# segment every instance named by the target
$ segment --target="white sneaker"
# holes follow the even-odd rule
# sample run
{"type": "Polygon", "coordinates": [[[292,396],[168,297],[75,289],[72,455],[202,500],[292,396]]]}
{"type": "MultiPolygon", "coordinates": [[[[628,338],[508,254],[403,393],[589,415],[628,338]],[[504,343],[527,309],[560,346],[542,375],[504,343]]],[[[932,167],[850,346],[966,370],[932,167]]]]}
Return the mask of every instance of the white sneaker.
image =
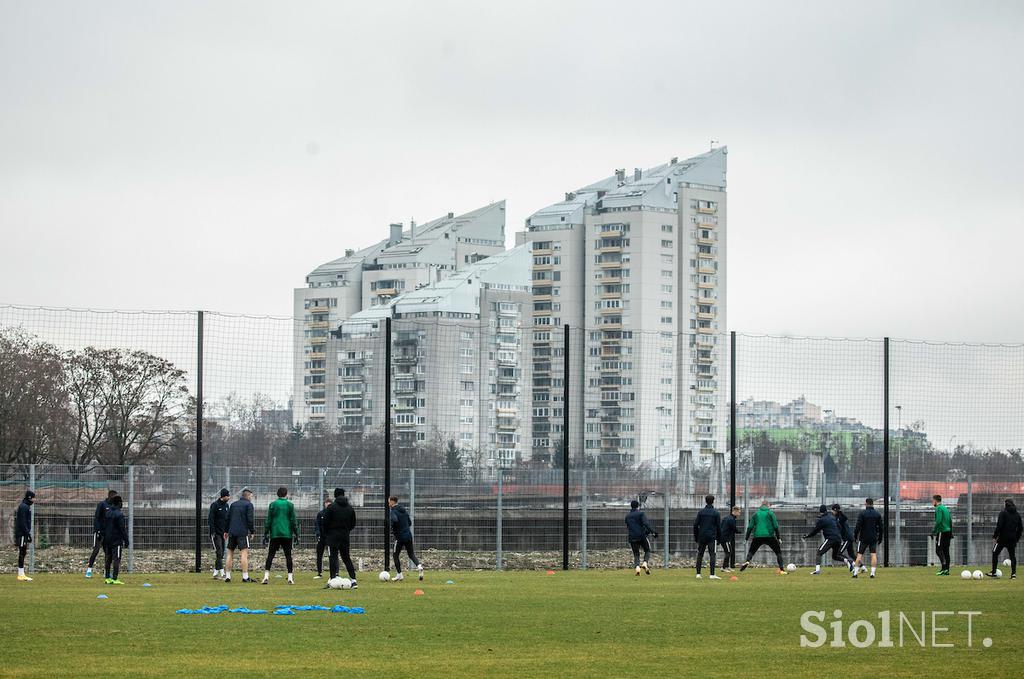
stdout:
{"type": "Polygon", "coordinates": [[[640,576],[641,574],[641,568],[640,566],[636,566],[635,569],[635,574],[636,576],[640,576]]]}
{"type": "Polygon", "coordinates": [[[861,572],[863,573],[868,572],[868,567],[866,566],[861,566],[861,572]]]}
{"type": "Polygon", "coordinates": [[[721,577],[717,575],[711,575],[710,574],[709,579],[716,580],[721,580],[721,577]]]}
{"type": "Polygon", "coordinates": [[[400,581],[404,580],[404,574],[402,573],[398,573],[393,579],[393,581],[400,581]]]}
{"type": "Polygon", "coordinates": [[[696,573],[696,579],[702,579],[702,575],[698,573],[697,575],[696,573]]]}
{"type": "Polygon", "coordinates": [[[424,570],[422,565],[421,565],[419,566],[418,567],[418,579],[421,581],[425,580],[424,579],[424,570]]]}

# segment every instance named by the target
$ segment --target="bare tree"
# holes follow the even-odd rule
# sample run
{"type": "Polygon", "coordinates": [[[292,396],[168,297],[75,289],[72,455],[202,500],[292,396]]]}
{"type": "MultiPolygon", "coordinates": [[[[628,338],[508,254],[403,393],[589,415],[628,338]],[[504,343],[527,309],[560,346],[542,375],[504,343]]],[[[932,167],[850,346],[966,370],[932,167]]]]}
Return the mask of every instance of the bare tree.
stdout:
{"type": "Polygon", "coordinates": [[[0,329],[0,463],[34,463],[51,456],[61,448],[63,435],[68,422],[64,408],[66,397],[64,373],[60,353],[55,347],[15,328],[0,329]]]}

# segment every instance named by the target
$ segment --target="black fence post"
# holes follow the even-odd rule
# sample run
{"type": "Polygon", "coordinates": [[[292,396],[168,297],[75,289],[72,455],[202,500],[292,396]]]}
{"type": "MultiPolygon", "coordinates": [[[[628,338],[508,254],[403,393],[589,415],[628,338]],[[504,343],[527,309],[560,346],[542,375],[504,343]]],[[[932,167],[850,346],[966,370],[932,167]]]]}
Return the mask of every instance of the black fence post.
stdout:
{"type": "Polygon", "coordinates": [[[736,331],[730,331],[730,414],[729,441],[730,463],[730,508],[736,504],[736,472],[737,410],[736,399],[737,395],[736,386],[736,331]]]}
{"type": "Polygon", "coordinates": [[[565,324],[563,330],[563,435],[562,439],[563,445],[562,455],[563,469],[563,533],[562,556],[562,570],[568,570],[569,564],[569,441],[570,432],[569,417],[570,347],[570,330],[569,325],[565,324]]]}
{"type": "Polygon", "coordinates": [[[196,442],[195,446],[196,458],[195,470],[196,474],[195,517],[195,572],[199,574],[202,570],[202,507],[203,503],[202,490],[203,468],[202,455],[203,433],[203,410],[204,400],[203,389],[204,379],[203,375],[204,321],[204,312],[200,309],[197,313],[197,359],[196,382],[196,442]]]}
{"type": "Polygon", "coordinates": [[[390,526],[390,508],[388,504],[388,499],[391,494],[391,456],[392,448],[391,435],[392,401],[391,369],[392,357],[392,318],[385,318],[385,362],[384,379],[385,401],[384,444],[384,513],[383,536],[384,558],[384,570],[390,570],[389,538],[390,526]]]}
{"type": "Polygon", "coordinates": [[[890,385],[890,347],[889,338],[885,336],[883,344],[883,406],[884,410],[883,417],[883,495],[884,499],[883,508],[884,531],[883,538],[883,567],[890,567],[889,543],[890,522],[889,517],[890,480],[890,425],[889,421],[890,385]]]}

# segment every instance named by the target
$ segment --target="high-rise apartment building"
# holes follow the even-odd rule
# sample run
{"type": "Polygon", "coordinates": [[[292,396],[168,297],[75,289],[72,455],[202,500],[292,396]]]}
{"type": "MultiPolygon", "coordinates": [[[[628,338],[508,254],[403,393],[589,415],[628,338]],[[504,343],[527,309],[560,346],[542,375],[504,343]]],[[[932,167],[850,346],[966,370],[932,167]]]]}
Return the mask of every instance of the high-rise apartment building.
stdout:
{"type": "Polygon", "coordinates": [[[566,194],[564,200],[533,213],[516,242],[529,244],[532,254],[532,352],[533,358],[531,440],[535,459],[546,461],[558,455],[562,436],[562,324],[573,327],[570,349],[581,361],[570,360],[570,447],[606,464],[673,465],[682,449],[704,457],[723,451],[725,434],[724,389],[718,377],[726,355],[725,329],[726,267],[726,150],[723,146],[687,160],[670,162],[647,170],[616,170],[612,176],[566,194]]]}
{"type": "Polygon", "coordinates": [[[400,295],[386,304],[359,312],[344,321],[329,346],[337,353],[338,371],[339,427],[345,433],[366,433],[382,426],[387,412],[384,391],[384,327],[387,318],[392,318],[392,393],[394,442],[400,448],[452,443],[488,468],[511,467],[530,458],[530,450],[519,434],[526,426],[530,397],[525,387],[530,375],[529,356],[524,356],[523,320],[530,302],[531,252],[524,246],[487,257],[439,281],[400,295]]]}
{"type": "Polygon", "coordinates": [[[302,426],[319,423],[334,427],[340,424],[339,366],[332,338],[343,321],[360,311],[387,305],[398,296],[439,281],[505,248],[505,205],[503,201],[457,216],[452,213],[433,221],[403,229],[403,224],[390,224],[387,238],[359,251],[347,250],[344,257],[320,265],[306,277],[306,286],[294,290],[294,422],[302,426]]]}

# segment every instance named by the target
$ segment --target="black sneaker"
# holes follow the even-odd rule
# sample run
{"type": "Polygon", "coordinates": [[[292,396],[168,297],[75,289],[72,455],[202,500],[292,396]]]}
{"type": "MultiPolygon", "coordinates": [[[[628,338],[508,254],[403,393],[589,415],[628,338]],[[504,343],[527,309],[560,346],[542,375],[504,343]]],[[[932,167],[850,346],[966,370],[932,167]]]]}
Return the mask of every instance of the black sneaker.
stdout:
{"type": "Polygon", "coordinates": [[[741,572],[742,572],[747,568],[749,564],[746,562],[743,564],[742,564],[739,570],[741,572]]]}
{"type": "Polygon", "coordinates": [[[358,585],[356,581],[354,580],[353,579],[351,589],[357,589],[358,587],[358,585]]]}
{"type": "Polygon", "coordinates": [[[228,583],[232,582],[230,577],[225,577],[223,581],[223,582],[228,583]]]}
{"type": "Polygon", "coordinates": [[[1017,575],[1015,574],[1011,574],[1010,579],[1016,579],[1017,577],[1017,575]]]}
{"type": "Polygon", "coordinates": [[[989,572],[984,574],[987,577],[993,578],[997,577],[995,573],[989,572]]]}

